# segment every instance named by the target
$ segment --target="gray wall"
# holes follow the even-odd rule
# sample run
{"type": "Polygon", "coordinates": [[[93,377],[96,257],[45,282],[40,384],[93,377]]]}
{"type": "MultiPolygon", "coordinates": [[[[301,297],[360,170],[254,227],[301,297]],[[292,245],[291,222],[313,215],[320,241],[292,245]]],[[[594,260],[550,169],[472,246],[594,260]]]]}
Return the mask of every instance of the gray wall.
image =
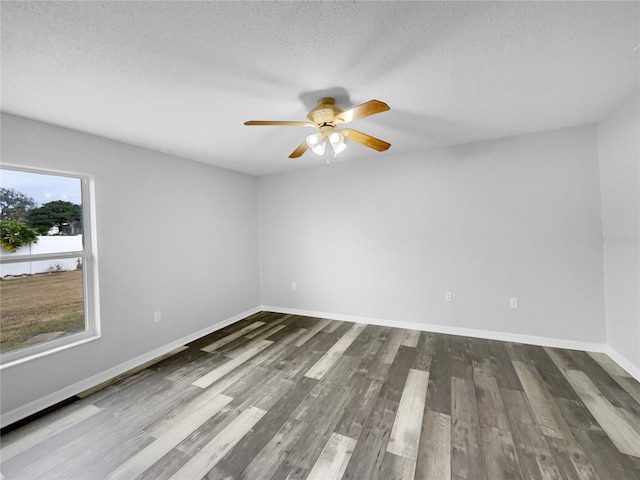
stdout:
{"type": "Polygon", "coordinates": [[[14,116],[2,114],[2,163],[47,168],[95,175],[102,339],[1,371],[2,413],[4,413],[224,320],[259,305],[258,216],[256,182],[254,177],[14,116]],[[153,323],[153,311],[162,309],[162,322],[153,323]]]}
{"type": "Polygon", "coordinates": [[[259,179],[262,303],[266,305],[332,313],[598,343],[605,343],[602,249],[597,138],[596,126],[584,126],[425,152],[404,158],[393,157],[393,146],[387,154],[372,153],[369,161],[349,162],[264,177],[259,179]],[[509,296],[520,298],[520,309],[509,309],[509,296]],[[452,291],[454,302],[444,303],[443,292],[452,291]],[[297,283],[297,292],[291,289],[292,282],[297,283]]]}
{"type": "Polygon", "coordinates": [[[604,277],[608,343],[610,347],[640,370],[640,314],[639,303],[640,287],[639,274],[640,258],[639,254],[640,222],[639,166],[640,162],[640,99],[636,95],[599,125],[599,146],[602,210],[604,241],[604,277]]]}

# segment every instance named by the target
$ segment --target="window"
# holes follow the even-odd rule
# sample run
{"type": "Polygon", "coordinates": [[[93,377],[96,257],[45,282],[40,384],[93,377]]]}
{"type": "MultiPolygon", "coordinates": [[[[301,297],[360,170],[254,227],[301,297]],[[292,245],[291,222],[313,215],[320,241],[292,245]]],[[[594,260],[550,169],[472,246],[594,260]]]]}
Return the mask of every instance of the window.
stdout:
{"type": "Polygon", "coordinates": [[[0,274],[0,359],[4,367],[88,341],[99,336],[98,319],[94,226],[91,206],[92,194],[92,181],[90,177],[65,173],[42,171],[3,166],[0,170],[0,223],[1,227],[0,274]]]}

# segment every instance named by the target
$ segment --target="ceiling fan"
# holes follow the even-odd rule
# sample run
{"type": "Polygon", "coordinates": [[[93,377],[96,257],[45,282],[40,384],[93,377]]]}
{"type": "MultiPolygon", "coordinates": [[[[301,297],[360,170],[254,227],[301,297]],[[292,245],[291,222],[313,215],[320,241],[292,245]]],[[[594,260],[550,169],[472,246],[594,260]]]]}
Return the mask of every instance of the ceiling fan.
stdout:
{"type": "Polygon", "coordinates": [[[288,158],[296,158],[301,156],[309,149],[318,155],[323,155],[328,141],[336,156],[346,148],[345,139],[354,141],[378,151],[387,150],[391,145],[384,141],[364,133],[348,128],[335,128],[339,125],[347,123],[372,115],[386,111],[391,108],[385,103],[377,100],[371,100],[348,110],[343,110],[335,105],[335,98],[325,97],[318,100],[318,105],[307,115],[308,121],[264,121],[252,120],[243,123],[248,126],[299,126],[316,128],[317,132],[307,136],[303,142],[290,154],[288,158]]]}

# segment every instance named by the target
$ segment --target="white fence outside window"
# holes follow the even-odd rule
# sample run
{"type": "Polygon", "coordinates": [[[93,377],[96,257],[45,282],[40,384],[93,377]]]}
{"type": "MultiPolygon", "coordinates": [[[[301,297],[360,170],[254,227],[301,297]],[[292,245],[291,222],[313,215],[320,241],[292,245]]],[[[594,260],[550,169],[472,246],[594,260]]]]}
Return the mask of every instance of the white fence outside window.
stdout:
{"type": "MultiPolygon", "coordinates": [[[[1,256],[7,258],[12,256],[23,255],[48,254],[62,252],[79,251],[83,251],[83,242],[82,235],[76,235],[72,236],[38,236],[38,241],[23,247],[12,253],[2,249],[1,256]]],[[[60,258],[52,260],[26,261],[27,262],[9,263],[0,265],[0,278],[50,272],[64,270],[62,271],[75,270],[81,260],[80,258],[71,257],[69,258],[60,258]]]]}

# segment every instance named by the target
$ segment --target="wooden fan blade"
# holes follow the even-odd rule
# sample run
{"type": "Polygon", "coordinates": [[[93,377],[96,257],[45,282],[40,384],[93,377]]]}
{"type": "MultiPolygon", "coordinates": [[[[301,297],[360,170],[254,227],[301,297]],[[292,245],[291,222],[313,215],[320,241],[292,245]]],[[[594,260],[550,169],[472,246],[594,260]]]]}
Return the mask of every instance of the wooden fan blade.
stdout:
{"type": "Polygon", "coordinates": [[[251,121],[244,122],[244,125],[249,126],[301,126],[316,127],[316,125],[312,123],[307,122],[295,121],[261,121],[253,120],[251,121]]]}
{"type": "Polygon", "coordinates": [[[289,158],[297,158],[301,156],[307,151],[308,147],[306,140],[304,140],[289,156],[289,158]]]}
{"type": "Polygon", "coordinates": [[[370,148],[374,149],[378,151],[384,151],[388,149],[391,145],[391,144],[364,133],[351,129],[342,129],[338,131],[346,138],[362,144],[370,148]]]}
{"type": "Polygon", "coordinates": [[[338,123],[340,122],[347,123],[372,115],[389,110],[391,109],[386,103],[376,100],[371,100],[346,111],[345,111],[335,116],[334,122],[338,123]]]}

